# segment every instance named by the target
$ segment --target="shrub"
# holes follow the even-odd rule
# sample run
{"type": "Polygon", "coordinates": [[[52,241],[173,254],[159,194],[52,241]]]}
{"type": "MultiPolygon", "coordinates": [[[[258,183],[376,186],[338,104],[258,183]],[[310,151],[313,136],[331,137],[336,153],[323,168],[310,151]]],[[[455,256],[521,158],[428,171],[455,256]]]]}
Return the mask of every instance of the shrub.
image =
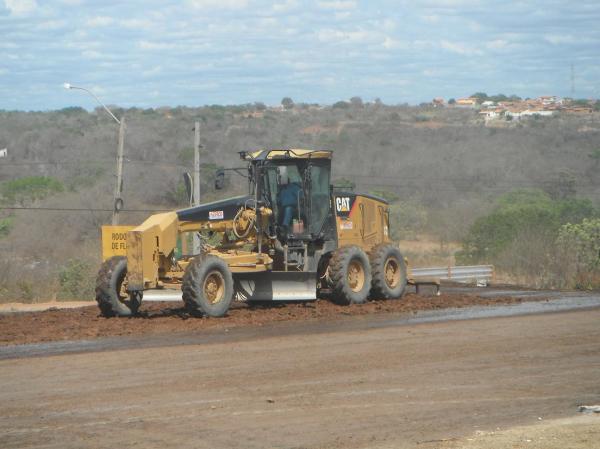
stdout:
{"type": "Polygon", "coordinates": [[[573,224],[567,223],[560,228],[556,242],[558,247],[562,266],[566,274],[568,286],[587,289],[600,287],[600,219],[584,219],[581,223],[573,224]]]}
{"type": "Polygon", "coordinates": [[[519,235],[526,231],[534,231],[539,237],[554,240],[561,225],[572,222],[578,222],[585,218],[593,217],[596,213],[590,201],[580,199],[554,200],[544,192],[537,190],[517,190],[501,196],[495,209],[492,213],[475,221],[463,242],[463,249],[458,255],[460,263],[476,263],[482,261],[490,262],[511,245],[519,235]]]}
{"type": "Polygon", "coordinates": [[[60,268],[58,276],[60,289],[58,295],[59,299],[85,299],[93,297],[94,291],[94,276],[89,263],[78,259],[70,259],[65,265],[60,268]]]}
{"type": "Polygon", "coordinates": [[[356,187],[356,183],[346,178],[338,178],[333,181],[333,185],[335,190],[345,190],[354,191],[356,187]]]}
{"type": "Polygon", "coordinates": [[[8,236],[12,228],[13,224],[13,217],[6,217],[8,218],[0,219],[0,238],[8,236]]]}
{"type": "Polygon", "coordinates": [[[55,178],[40,176],[31,176],[3,182],[0,186],[0,192],[5,202],[12,204],[16,202],[22,203],[28,200],[32,201],[44,198],[53,194],[62,192],[64,188],[61,182],[55,178]]]}
{"type": "Polygon", "coordinates": [[[414,238],[418,233],[423,231],[427,223],[428,215],[424,206],[419,203],[412,201],[403,201],[390,207],[390,224],[391,238],[396,241],[401,239],[414,238]]]}

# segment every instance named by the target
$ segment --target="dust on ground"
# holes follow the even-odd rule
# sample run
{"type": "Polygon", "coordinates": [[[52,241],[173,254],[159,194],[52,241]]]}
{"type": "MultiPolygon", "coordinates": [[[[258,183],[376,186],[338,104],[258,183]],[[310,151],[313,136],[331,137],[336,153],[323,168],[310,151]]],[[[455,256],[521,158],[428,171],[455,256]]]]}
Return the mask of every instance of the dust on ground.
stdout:
{"type": "Polygon", "coordinates": [[[484,298],[469,294],[443,294],[436,296],[427,297],[409,293],[399,300],[375,300],[362,305],[340,306],[327,300],[305,303],[284,303],[250,306],[245,303],[234,303],[227,316],[223,318],[210,318],[190,316],[180,303],[163,303],[159,302],[143,303],[139,316],[126,318],[105,318],[100,315],[97,306],[93,303],[86,307],[67,309],[54,309],[43,311],[20,313],[0,314],[0,345],[19,344],[66,340],[92,339],[102,337],[169,333],[221,329],[245,326],[262,326],[271,322],[331,320],[351,315],[364,315],[394,313],[415,313],[419,311],[484,305],[488,306],[521,303],[525,299],[512,297],[484,298]]]}
{"type": "Polygon", "coordinates": [[[514,427],[507,429],[498,429],[494,431],[480,431],[470,436],[456,440],[437,442],[420,445],[424,449],[435,447],[441,449],[495,449],[516,448],[539,449],[591,449],[600,446],[600,416],[583,415],[575,417],[545,421],[541,421],[534,425],[514,427]]]}

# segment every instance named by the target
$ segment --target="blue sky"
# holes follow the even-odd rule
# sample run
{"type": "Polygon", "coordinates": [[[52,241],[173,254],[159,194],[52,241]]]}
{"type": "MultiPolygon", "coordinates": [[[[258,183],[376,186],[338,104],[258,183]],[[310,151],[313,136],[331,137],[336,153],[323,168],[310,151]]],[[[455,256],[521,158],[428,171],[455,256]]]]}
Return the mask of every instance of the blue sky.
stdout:
{"type": "Polygon", "coordinates": [[[64,81],[91,89],[108,104],[144,107],[216,104],[235,104],[259,101],[277,105],[283,96],[291,96],[295,101],[330,103],[357,95],[368,101],[378,97],[387,103],[418,103],[438,96],[459,98],[477,91],[534,96],[549,94],[571,96],[571,63],[575,69],[575,97],[600,97],[600,0],[559,1],[555,0],[507,1],[467,0],[280,0],[276,1],[248,0],[121,1],[109,0],[0,0],[0,109],[48,110],[71,106],[95,107],[93,99],[82,92],[62,89],[64,81]]]}

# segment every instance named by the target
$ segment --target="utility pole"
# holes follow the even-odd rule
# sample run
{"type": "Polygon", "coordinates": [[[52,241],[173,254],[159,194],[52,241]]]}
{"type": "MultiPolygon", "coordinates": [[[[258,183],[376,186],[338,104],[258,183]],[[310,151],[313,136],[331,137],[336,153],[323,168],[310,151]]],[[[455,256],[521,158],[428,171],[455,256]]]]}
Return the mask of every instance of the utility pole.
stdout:
{"type": "Polygon", "coordinates": [[[122,190],[123,166],[125,123],[124,117],[120,119],[119,126],[117,161],[117,171],[116,182],[114,192],[114,201],[113,208],[112,225],[115,226],[119,224],[119,213],[123,206],[123,201],[121,197],[122,190]]]}
{"type": "MultiPolygon", "coordinates": [[[[195,133],[194,140],[194,165],[193,188],[193,205],[196,206],[200,205],[200,150],[201,146],[200,141],[200,122],[196,120],[194,128],[195,133]]],[[[194,233],[193,246],[193,254],[198,254],[201,252],[200,243],[200,238],[197,232],[194,233]]]]}
{"type": "Polygon", "coordinates": [[[195,132],[194,149],[194,182],[193,201],[193,205],[196,206],[200,204],[200,150],[201,146],[200,141],[200,123],[201,122],[197,121],[194,128],[195,132]]]}
{"type": "Polygon", "coordinates": [[[573,100],[575,96],[575,68],[573,63],[571,63],[571,96],[573,100]]]}

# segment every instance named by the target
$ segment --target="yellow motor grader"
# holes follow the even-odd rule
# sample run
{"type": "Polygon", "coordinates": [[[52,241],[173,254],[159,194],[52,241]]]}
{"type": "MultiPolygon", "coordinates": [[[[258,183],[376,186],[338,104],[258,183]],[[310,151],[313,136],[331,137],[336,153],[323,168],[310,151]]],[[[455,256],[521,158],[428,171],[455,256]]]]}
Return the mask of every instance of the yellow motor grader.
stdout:
{"type": "Polygon", "coordinates": [[[364,303],[370,295],[375,298],[401,298],[407,283],[407,269],[405,259],[389,237],[389,206],[385,200],[369,195],[335,190],[330,182],[332,152],[321,150],[289,149],[240,152],[241,158],[247,162],[249,189],[245,195],[170,212],[153,215],[137,227],[103,226],[103,263],[97,277],[96,300],[104,316],[128,316],[136,313],[141,303],[144,291],[155,289],[181,289],[183,302],[191,313],[219,317],[225,315],[234,299],[242,301],[309,301],[323,295],[343,304],[364,303]],[[180,242],[189,242],[191,235],[200,239],[199,250],[194,251],[180,242]]]}

